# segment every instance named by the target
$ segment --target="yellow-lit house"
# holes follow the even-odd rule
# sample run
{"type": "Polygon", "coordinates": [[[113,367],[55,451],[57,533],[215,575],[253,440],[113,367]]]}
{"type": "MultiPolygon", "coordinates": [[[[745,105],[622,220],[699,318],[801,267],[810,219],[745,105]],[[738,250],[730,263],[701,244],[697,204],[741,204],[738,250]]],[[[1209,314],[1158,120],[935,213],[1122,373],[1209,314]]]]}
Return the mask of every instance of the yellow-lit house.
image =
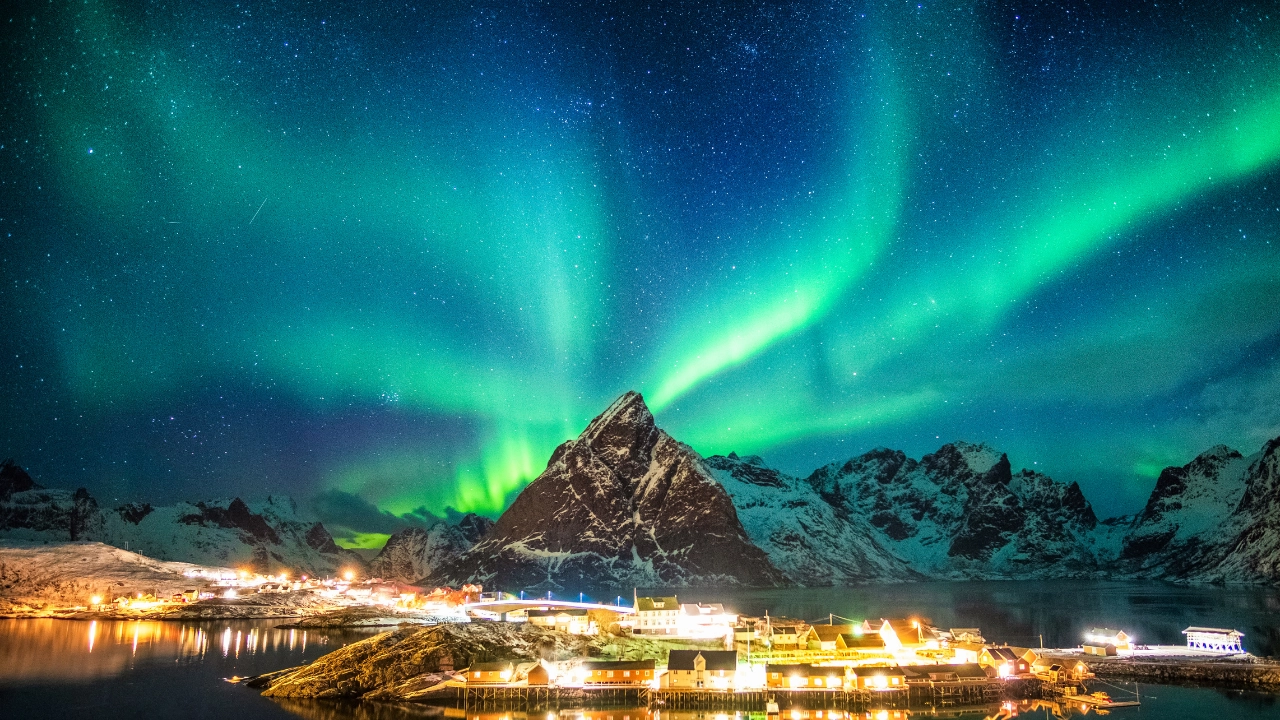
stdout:
{"type": "Polygon", "coordinates": [[[655,663],[652,659],[639,661],[595,661],[582,663],[584,675],[583,684],[589,686],[646,686],[655,678],[655,663]]]}
{"type": "Polygon", "coordinates": [[[640,597],[636,599],[635,606],[636,610],[634,623],[633,634],[640,635],[674,635],[678,634],[680,606],[676,596],[665,596],[663,597],[640,597]]]}
{"type": "Polygon", "coordinates": [[[465,673],[467,685],[485,685],[506,684],[511,682],[514,675],[514,664],[508,660],[507,661],[493,662],[474,663],[465,673]]]}
{"type": "Polygon", "coordinates": [[[765,668],[766,687],[781,689],[844,689],[849,685],[851,676],[848,666],[827,666],[807,664],[767,664],[765,668]]]}
{"type": "Polygon", "coordinates": [[[692,650],[672,650],[669,654],[666,674],[662,676],[663,687],[678,689],[733,689],[737,668],[737,652],[732,650],[726,651],[692,650]]]}
{"type": "Polygon", "coordinates": [[[851,687],[865,691],[879,691],[900,690],[906,687],[906,674],[901,668],[889,666],[864,666],[852,668],[851,673],[851,687]]]}

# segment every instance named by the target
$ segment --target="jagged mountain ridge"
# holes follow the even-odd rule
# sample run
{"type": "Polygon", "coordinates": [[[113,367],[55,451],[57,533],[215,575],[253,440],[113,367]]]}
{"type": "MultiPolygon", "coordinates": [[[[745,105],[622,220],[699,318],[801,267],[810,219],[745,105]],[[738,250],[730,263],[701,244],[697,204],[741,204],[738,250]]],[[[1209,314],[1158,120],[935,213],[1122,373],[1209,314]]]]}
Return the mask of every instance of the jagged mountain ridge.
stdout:
{"type": "Polygon", "coordinates": [[[789,582],[809,586],[852,584],[871,581],[882,582],[922,579],[922,575],[894,556],[874,537],[873,530],[862,517],[842,514],[822,497],[809,483],[766,466],[759,456],[740,457],[732,453],[728,456],[713,456],[704,461],[716,479],[727,490],[748,535],[786,575],[789,582]]]}
{"type": "Polygon", "coordinates": [[[717,482],[696,452],[656,427],[653,417],[639,394],[630,391],[618,399],[575,439],[563,443],[554,452],[545,471],[521,492],[484,539],[430,576],[438,584],[473,582],[507,588],[586,588],[704,584],[775,585],[787,580],[764,552],[749,540],[727,491],[717,482]]]}
{"type": "MultiPolygon", "coordinates": [[[[915,460],[896,450],[879,448],[844,462],[827,465],[801,480],[769,467],[759,457],[717,456],[703,459],[686,447],[680,457],[694,475],[707,475],[724,489],[746,537],[791,584],[820,585],[931,579],[1121,578],[1227,582],[1276,582],[1280,540],[1279,438],[1252,459],[1222,447],[1212,449],[1182,468],[1166,468],[1143,514],[1100,521],[1080,487],[1031,470],[1013,470],[1008,456],[987,446],[956,442],[915,460]]],[[[557,449],[543,476],[520,495],[489,536],[432,578],[441,582],[480,581],[515,587],[644,584],[645,574],[621,552],[637,529],[613,509],[606,513],[622,530],[610,537],[605,523],[579,518],[581,506],[634,500],[611,478],[597,486],[588,471],[569,479],[565,456],[590,447],[590,455],[619,465],[624,487],[642,473],[625,465],[647,455],[632,453],[635,437],[599,432],[618,417],[620,403],[645,421],[622,423],[648,438],[658,432],[640,397],[631,392],[593,422],[580,438],[557,449]]],[[[653,584],[677,585],[695,580],[698,575],[670,567],[653,584]]],[[[663,523],[661,513],[642,520],[663,523]]],[[[728,581],[752,584],[739,576],[728,581]]]]}
{"type": "Polygon", "coordinates": [[[1007,456],[986,446],[960,442],[946,445],[916,462],[900,451],[878,448],[853,459],[819,468],[806,481],[843,516],[866,518],[880,544],[919,573],[934,578],[1005,578],[1074,575],[1091,572],[1097,563],[1086,539],[1097,525],[1096,515],[1076,484],[1061,484],[1042,474],[1026,470],[1013,473],[1007,456]]]}
{"type": "Polygon", "coordinates": [[[476,544],[495,525],[493,520],[471,513],[459,517],[456,522],[442,520],[427,528],[408,528],[392,534],[379,554],[369,563],[370,573],[375,576],[407,583],[417,583],[432,573],[435,569],[453,561],[476,544]]]}
{"type": "Polygon", "coordinates": [[[102,509],[84,488],[73,491],[40,487],[18,467],[8,463],[0,467],[0,537],[28,541],[97,541],[160,560],[248,568],[261,572],[291,571],[316,575],[332,575],[346,568],[364,569],[364,560],[354,553],[339,547],[321,523],[305,518],[291,499],[277,496],[249,503],[238,498],[154,507],[144,503],[132,503],[113,509],[102,509]]]}

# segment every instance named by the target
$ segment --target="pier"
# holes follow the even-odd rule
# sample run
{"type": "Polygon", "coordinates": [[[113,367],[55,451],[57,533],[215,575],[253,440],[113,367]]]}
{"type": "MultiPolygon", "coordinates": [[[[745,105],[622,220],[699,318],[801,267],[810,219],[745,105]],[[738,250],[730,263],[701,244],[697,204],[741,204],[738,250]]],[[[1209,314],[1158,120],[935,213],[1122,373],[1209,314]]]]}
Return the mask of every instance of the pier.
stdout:
{"type": "Polygon", "coordinates": [[[739,691],[626,687],[450,686],[415,697],[416,701],[473,711],[504,710],[534,711],[575,708],[648,708],[672,710],[688,710],[765,712],[771,701],[783,709],[864,711],[872,709],[980,705],[1011,698],[1030,699],[1050,696],[1039,681],[1029,680],[1020,682],[964,683],[930,682],[892,690],[758,689],[739,691]]]}

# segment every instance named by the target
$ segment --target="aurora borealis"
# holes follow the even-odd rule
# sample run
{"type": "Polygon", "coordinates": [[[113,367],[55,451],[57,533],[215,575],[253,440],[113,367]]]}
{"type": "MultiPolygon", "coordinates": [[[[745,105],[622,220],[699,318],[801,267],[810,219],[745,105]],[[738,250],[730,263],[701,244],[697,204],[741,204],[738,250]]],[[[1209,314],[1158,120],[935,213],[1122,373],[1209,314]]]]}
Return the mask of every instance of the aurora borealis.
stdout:
{"type": "Polygon", "coordinates": [[[499,512],[560,444],[626,389],[643,391],[663,428],[704,454],[737,450],[796,473],[885,444],[917,456],[951,440],[985,441],[1009,453],[1012,463],[1078,482],[1104,515],[1136,511],[1161,469],[1223,442],[1249,454],[1280,431],[1280,19],[1272,4],[992,4],[974,8],[926,3],[739,3],[122,4],[89,0],[81,5],[26,3],[7,9],[0,172],[0,316],[4,319],[1,448],[47,485],[84,486],[110,501],[285,493],[312,504],[345,543],[371,543],[424,513],[499,512]]]}

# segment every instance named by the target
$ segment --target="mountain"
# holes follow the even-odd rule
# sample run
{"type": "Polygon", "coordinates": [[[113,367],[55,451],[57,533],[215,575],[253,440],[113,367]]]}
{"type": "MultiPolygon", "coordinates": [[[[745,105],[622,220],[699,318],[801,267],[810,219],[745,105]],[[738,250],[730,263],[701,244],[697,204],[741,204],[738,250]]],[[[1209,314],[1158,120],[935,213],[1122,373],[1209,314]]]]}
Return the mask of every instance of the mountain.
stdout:
{"type": "Polygon", "coordinates": [[[409,528],[392,534],[384,547],[369,564],[369,571],[373,576],[396,580],[407,583],[415,583],[431,574],[435,570],[456,559],[476,544],[493,526],[493,520],[469,513],[453,521],[442,520],[427,528],[409,528]]]}
{"type": "Polygon", "coordinates": [[[1136,517],[1124,539],[1120,558],[1135,575],[1182,580],[1218,582],[1280,582],[1280,437],[1269,441],[1258,454],[1248,457],[1223,445],[1212,448],[1182,467],[1169,467],[1162,472],[1144,510],[1136,517]]]}
{"type": "Polygon", "coordinates": [[[728,456],[713,456],[705,460],[705,465],[730,496],[747,535],[794,584],[812,586],[915,580],[923,577],[890,552],[876,536],[876,530],[860,515],[844,513],[827,501],[807,482],[767,467],[759,456],[740,457],[732,453],[728,456]]]}
{"type": "Polygon", "coordinates": [[[880,448],[853,459],[819,468],[806,481],[843,517],[867,519],[876,541],[918,573],[935,578],[1013,578],[1081,575],[1090,573],[1097,565],[1088,540],[1099,521],[1077,485],[1059,483],[1044,475],[1026,469],[1013,473],[1007,456],[984,445],[952,443],[916,461],[899,451],[880,448]]]}
{"type": "Polygon", "coordinates": [[[1161,472],[1144,508],[1134,519],[1123,539],[1119,558],[1135,571],[1160,576],[1181,577],[1193,574],[1225,552],[1223,531],[1230,522],[1244,495],[1246,484],[1245,474],[1251,463],[1235,450],[1219,445],[1203,453],[1183,467],[1168,467],[1161,472]]]}
{"type": "Polygon", "coordinates": [[[364,561],[356,554],[338,547],[322,524],[303,517],[291,498],[273,497],[249,504],[239,498],[155,507],[139,502],[104,511],[84,488],[73,491],[41,487],[14,464],[0,465],[0,538],[23,541],[96,541],[130,550],[160,560],[246,568],[265,573],[283,570],[315,575],[331,575],[346,567],[364,568],[364,561]]]}
{"type": "Polygon", "coordinates": [[[689,585],[693,584],[766,586],[786,583],[786,577],[748,537],[730,497],[696,452],[657,428],[652,415],[639,394],[628,391],[590,423],[579,437],[557,447],[543,473],[522,491],[483,540],[429,577],[438,584],[476,582],[495,587],[549,589],[689,585]]]}

